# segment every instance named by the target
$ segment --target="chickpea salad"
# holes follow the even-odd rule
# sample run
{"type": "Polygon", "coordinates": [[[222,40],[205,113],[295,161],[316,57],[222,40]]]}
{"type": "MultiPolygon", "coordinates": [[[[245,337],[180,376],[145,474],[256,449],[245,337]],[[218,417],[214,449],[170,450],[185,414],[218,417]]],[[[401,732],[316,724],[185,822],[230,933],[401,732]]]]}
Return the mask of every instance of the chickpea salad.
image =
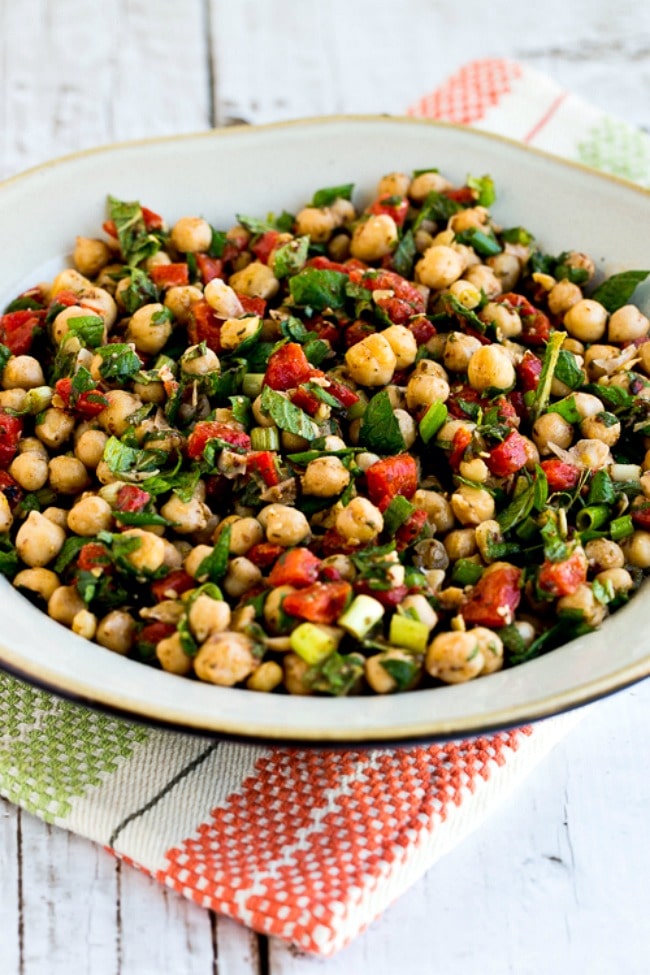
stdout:
{"type": "Polygon", "coordinates": [[[182,217],[169,229],[161,216],[139,203],[110,198],[102,237],[77,237],[71,267],[17,296],[0,316],[0,572],[59,624],[109,650],[185,677],[262,692],[335,695],[396,692],[467,681],[534,658],[596,628],[637,590],[650,566],[650,321],[632,301],[648,270],[630,270],[599,281],[593,260],[579,251],[547,254],[525,226],[501,227],[490,213],[497,194],[490,176],[472,177],[456,186],[434,168],[383,176],[369,205],[355,207],[352,184],[320,188],[297,214],[237,215],[236,225],[221,231],[199,216],[182,217]]]}

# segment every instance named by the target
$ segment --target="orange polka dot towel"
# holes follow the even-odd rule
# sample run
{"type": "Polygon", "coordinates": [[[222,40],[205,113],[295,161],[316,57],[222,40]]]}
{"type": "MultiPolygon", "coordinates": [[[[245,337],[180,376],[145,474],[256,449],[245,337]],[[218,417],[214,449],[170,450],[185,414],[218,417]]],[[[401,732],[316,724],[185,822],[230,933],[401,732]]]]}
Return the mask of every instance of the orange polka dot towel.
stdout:
{"type": "MultiPolygon", "coordinates": [[[[221,742],[146,728],[67,703],[0,673],[0,794],[42,818],[93,840],[181,894],[264,933],[281,937],[310,952],[328,956],[350,941],[442,856],[473,830],[515,788],[578,719],[573,713],[528,727],[454,743],[390,750],[322,752],[264,748],[221,742]]],[[[650,185],[650,139],[595,110],[533,71],[508,61],[488,60],[471,63],[411,109],[411,114],[441,118],[496,131],[650,185]]]]}

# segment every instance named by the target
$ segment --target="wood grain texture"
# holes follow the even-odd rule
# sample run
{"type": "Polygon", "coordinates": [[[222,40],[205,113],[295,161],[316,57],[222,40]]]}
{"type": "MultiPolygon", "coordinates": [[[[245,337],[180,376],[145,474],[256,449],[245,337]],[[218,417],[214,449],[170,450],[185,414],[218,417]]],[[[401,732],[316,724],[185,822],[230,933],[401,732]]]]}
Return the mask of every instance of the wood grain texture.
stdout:
{"type": "MultiPolygon", "coordinates": [[[[0,972],[4,975],[303,975],[323,970],[329,975],[443,973],[447,975],[576,975],[646,975],[650,944],[646,922],[650,849],[646,822],[649,799],[650,686],[649,682],[591,708],[581,724],[492,819],[429,873],[347,950],[328,962],[305,957],[276,940],[268,944],[240,926],[188,903],[79,837],[67,835],[0,801],[0,972]]],[[[89,4],[81,0],[0,0],[0,177],[64,152],[113,140],[194,130],[241,119],[253,122],[331,112],[399,112],[472,57],[512,56],[552,74],[563,84],[628,120],[650,128],[650,7],[635,0],[619,0],[614,16],[606,0],[547,0],[533,21],[529,5],[468,0],[461,6],[434,0],[332,0],[327,4],[283,0],[116,0],[111,4],[89,4]]]]}

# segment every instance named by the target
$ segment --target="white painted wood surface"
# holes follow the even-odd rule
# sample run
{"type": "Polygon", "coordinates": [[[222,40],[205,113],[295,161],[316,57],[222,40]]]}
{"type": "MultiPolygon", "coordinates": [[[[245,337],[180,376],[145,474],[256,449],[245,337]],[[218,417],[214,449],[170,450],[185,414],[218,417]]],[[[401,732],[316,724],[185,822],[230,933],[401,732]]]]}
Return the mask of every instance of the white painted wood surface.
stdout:
{"type": "MultiPolygon", "coordinates": [[[[86,841],[47,826],[6,803],[0,803],[0,972],[4,975],[300,975],[322,970],[331,975],[419,973],[502,975],[576,975],[645,975],[650,967],[648,810],[649,801],[650,682],[587,709],[583,721],[495,816],[443,861],[351,946],[329,962],[304,957],[278,942],[262,939],[171,894],[86,841]]],[[[239,120],[254,122],[331,112],[400,111],[472,57],[509,56],[551,73],[563,84],[634,123],[650,129],[650,5],[619,0],[613,13],[607,0],[549,0],[534,13],[524,4],[467,0],[461,5],[431,0],[301,0],[119,0],[101,5],[72,0],[0,0],[0,177],[70,150],[126,138],[195,130],[239,120]]]]}

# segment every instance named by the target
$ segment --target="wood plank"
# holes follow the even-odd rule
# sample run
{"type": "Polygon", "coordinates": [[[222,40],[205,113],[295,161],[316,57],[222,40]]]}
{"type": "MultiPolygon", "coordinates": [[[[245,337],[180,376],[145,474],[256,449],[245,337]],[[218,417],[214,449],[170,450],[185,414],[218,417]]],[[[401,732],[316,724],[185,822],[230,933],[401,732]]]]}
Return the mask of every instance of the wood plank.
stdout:
{"type": "Polygon", "coordinates": [[[120,0],[111,4],[88,4],[81,0],[24,0],[19,4],[0,4],[0,151],[0,177],[61,154],[110,141],[204,129],[209,123],[210,95],[202,0],[187,0],[182,5],[172,0],[120,0]]]}
{"type": "Polygon", "coordinates": [[[2,880],[0,898],[0,955],[3,967],[8,974],[19,971],[22,948],[23,929],[22,906],[22,879],[20,855],[20,811],[4,800],[0,800],[0,876],[2,880]]]}

